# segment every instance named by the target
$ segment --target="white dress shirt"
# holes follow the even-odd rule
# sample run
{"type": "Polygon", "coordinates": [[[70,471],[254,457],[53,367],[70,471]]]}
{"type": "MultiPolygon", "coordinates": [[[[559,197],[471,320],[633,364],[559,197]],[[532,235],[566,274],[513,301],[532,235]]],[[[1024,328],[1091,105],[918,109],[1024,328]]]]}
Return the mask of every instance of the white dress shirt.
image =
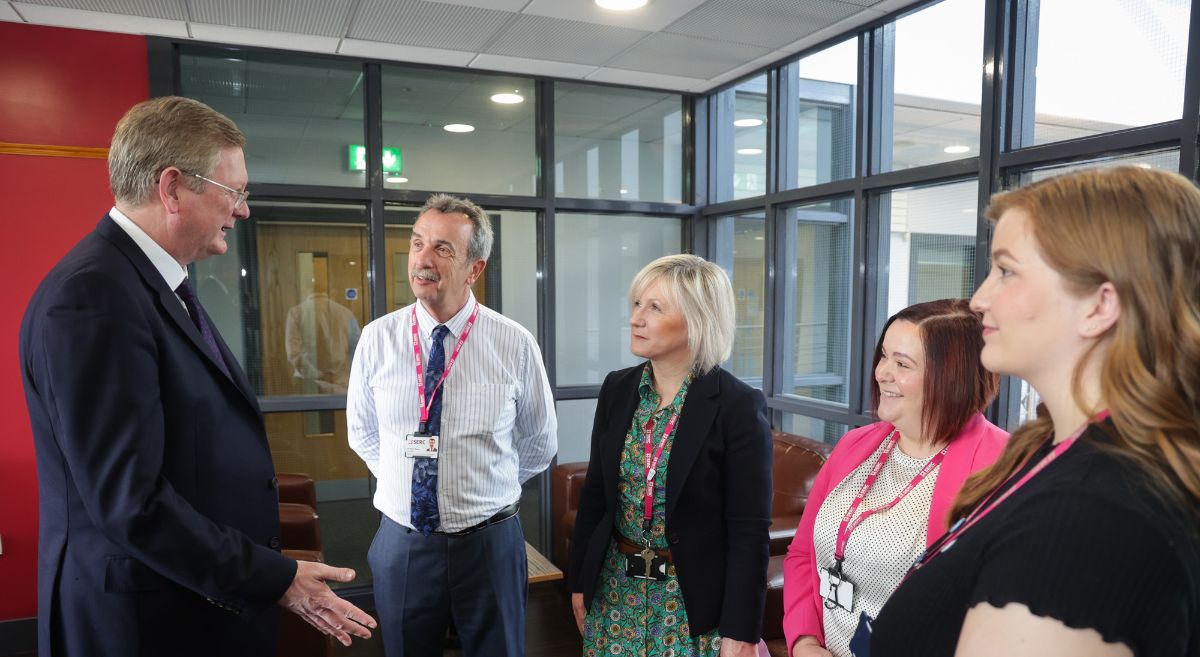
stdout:
{"type": "MultiPolygon", "coordinates": [[[[481,305],[477,319],[443,386],[438,472],[439,531],[455,532],[478,524],[519,499],[522,483],[547,468],[557,451],[557,424],[552,395],[535,339],[523,326],[481,305]]],[[[352,365],[347,396],[347,424],[350,447],[363,459],[379,482],[373,504],[395,522],[411,528],[410,499],[414,459],[403,456],[403,438],[417,430],[420,416],[411,335],[412,305],[371,322],[362,332],[352,365]]],[[[463,308],[445,324],[450,332],[443,341],[447,363],[477,301],[472,294],[463,308]]],[[[432,330],[439,324],[418,301],[416,308],[423,366],[428,363],[432,330]]]]}
{"type": "Polygon", "coordinates": [[[145,254],[173,292],[182,283],[187,276],[187,270],[182,266],[160,245],[156,242],[139,226],[114,206],[109,212],[110,217],[135,243],[145,254]]]}

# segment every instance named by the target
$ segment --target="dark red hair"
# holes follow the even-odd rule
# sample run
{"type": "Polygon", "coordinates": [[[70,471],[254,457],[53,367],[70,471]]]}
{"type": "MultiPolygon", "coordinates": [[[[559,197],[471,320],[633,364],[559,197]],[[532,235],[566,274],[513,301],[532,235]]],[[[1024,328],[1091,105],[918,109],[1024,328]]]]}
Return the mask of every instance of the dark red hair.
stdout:
{"type": "MultiPolygon", "coordinates": [[[[911,305],[889,318],[880,335],[874,353],[872,373],[882,358],[883,340],[889,327],[896,321],[906,321],[918,326],[925,354],[922,419],[922,436],[925,441],[937,444],[947,442],[959,433],[972,416],[987,407],[998,393],[999,376],[986,370],[979,359],[983,345],[981,316],[970,309],[966,299],[943,299],[911,305]]],[[[879,383],[872,374],[871,393],[872,408],[878,408],[880,394],[879,383]]]]}

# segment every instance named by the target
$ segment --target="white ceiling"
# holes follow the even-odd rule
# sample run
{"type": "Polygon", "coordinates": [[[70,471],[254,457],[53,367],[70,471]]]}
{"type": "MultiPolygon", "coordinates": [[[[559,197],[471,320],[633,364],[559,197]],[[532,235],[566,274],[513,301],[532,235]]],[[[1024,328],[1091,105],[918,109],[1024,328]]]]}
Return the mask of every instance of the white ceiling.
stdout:
{"type": "Polygon", "coordinates": [[[273,48],[643,86],[686,92],[704,92],[908,5],[916,0],[653,0],[641,10],[623,13],[601,10],[590,0],[31,0],[0,2],[0,21],[150,35],[273,48]]]}

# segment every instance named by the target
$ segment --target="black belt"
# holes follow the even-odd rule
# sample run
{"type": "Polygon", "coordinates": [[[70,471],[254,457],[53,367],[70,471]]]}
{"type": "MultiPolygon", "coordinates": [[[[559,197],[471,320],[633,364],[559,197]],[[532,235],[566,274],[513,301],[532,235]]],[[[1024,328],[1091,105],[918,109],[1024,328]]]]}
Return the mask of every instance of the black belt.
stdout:
{"type": "MultiPolygon", "coordinates": [[[[624,554],[641,554],[646,546],[640,546],[626,538],[615,530],[613,534],[617,551],[624,554]]],[[[664,559],[668,563],[673,564],[673,558],[669,549],[652,549],[655,555],[664,559]]]]}
{"type": "Polygon", "coordinates": [[[459,531],[449,532],[435,531],[431,533],[455,537],[468,535],[484,529],[489,526],[506,520],[516,515],[519,509],[519,500],[502,509],[494,515],[479,523],[459,531]]]}

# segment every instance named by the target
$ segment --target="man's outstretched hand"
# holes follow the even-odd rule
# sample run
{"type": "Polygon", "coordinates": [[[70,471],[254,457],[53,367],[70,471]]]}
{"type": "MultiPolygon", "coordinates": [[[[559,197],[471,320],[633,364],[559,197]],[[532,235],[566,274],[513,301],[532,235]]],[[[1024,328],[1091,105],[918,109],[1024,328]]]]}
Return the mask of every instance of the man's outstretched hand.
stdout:
{"type": "Polygon", "coordinates": [[[345,646],[351,645],[352,635],[368,640],[372,636],[370,629],[377,628],[377,621],[354,605],[340,598],[331,590],[326,581],[350,582],[356,577],[353,569],[333,567],[319,562],[297,561],[297,571],[292,583],[279,601],[280,605],[299,616],[322,632],[335,638],[345,646]]]}

